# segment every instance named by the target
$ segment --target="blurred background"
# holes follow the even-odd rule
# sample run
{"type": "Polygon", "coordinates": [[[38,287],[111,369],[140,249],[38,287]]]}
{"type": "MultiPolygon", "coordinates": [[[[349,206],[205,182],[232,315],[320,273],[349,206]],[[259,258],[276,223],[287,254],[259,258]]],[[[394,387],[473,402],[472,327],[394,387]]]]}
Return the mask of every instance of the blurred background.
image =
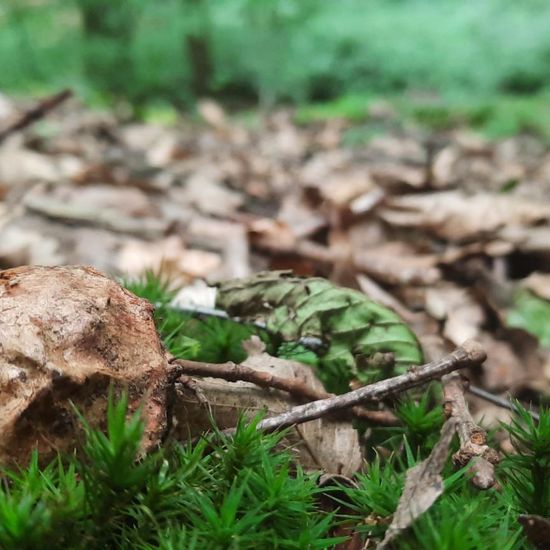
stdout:
{"type": "MultiPolygon", "coordinates": [[[[447,126],[460,119],[495,136],[527,130],[546,134],[550,113],[544,102],[550,82],[550,3],[543,0],[473,0],[339,0],[156,0],[3,0],[0,6],[0,88],[4,93],[34,95],[70,86],[91,104],[112,106],[113,102],[128,101],[134,115],[168,117],[172,109],[190,108],[198,97],[210,96],[234,108],[288,104],[302,106],[321,103],[325,110],[350,117],[363,115],[365,102],[381,96],[395,101],[413,117],[430,126],[447,126]]],[[[306,108],[302,114],[305,120],[319,113],[306,108]]]]}

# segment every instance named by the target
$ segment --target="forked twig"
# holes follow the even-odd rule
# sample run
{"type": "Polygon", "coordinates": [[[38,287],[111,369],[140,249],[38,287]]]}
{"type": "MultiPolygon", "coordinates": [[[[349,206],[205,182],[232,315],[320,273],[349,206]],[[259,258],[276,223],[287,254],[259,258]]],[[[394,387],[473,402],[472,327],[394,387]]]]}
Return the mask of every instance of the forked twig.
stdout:
{"type": "Polygon", "coordinates": [[[454,463],[461,467],[468,465],[473,473],[472,484],[481,489],[487,489],[495,485],[494,467],[500,460],[498,453],[487,445],[486,431],[475,423],[470,413],[464,396],[465,382],[459,373],[454,372],[443,377],[444,394],[445,400],[444,406],[447,417],[455,418],[457,422],[457,431],[460,442],[460,448],[453,456],[454,463]]]}

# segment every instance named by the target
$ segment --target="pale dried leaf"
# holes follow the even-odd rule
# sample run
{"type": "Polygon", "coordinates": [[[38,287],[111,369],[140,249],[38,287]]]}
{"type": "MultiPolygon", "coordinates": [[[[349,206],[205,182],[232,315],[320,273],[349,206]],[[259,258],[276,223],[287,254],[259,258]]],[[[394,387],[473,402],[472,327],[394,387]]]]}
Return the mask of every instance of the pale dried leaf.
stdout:
{"type": "Polygon", "coordinates": [[[207,277],[221,266],[221,259],[218,254],[196,249],[187,249],[180,237],[173,235],[162,240],[153,242],[131,239],[121,248],[116,261],[117,270],[128,275],[139,275],[148,269],[158,273],[161,269],[168,275],[178,278],[183,278],[207,277]]]}
{"type": "Polygon", "coordinates": [[[538,296],[546,300],[550,300],[550,274],[546,273],[538,272],[534,272],[526,278],[522,280],[521,285],[525,288],[531,291],[538,296]]]}
{"type": "Polygon", "coordinates": [[[227,125],[226,113],[219,103],[209,99],[198,101],[197,110],[206,123],[217,129],[224,129],[227,125]]]}
{"type": "Polygon", "coordinates": [[[217,288],[209,286],[202,280],[196,280],[191,284],[180,289],[176,294],[172,301],[172,305],[176,307],[187,308],[215,308],[217,288]]]}
{"type": "Polygon", "coordinates": [[[440,270],[436,267],[437,259],[434,255],[417,253],[413,248],[403,241],[393,241],[364,249],[355,249],[354,254],[355,264],[359,269],[363,270],[376,279],[389,284],[432,284],[441,278],[440,270]]]}
{"type": "Polygon", "coordinates": [[[449,447],[456,430],[456,423],[455,419],[448,419],[442,428],[440,438],[427,459],[408,470],[402,495],[390,525],[382,542],[377,548],[381,549],[386,547],[399,533],[411,526],[418,517],[430,508],[437,499],[443,492],[444,487],[441,472],[448,458],[449,447]]]}
{"type": "MultiPolygon", "coordinates": [[[[381,211],[381,217],[391,225],[423,228],[442,238],[452,241],[460,241],[468,238],[481,237],[506,227],[529,225],[550,219],[550,205],[518,198],[513,196],[482,193],[470,196],[460,191],[448,191],[444,192],[403,196],[390,199],[387,207],[381,211]]],[[[501,237],[507,240],[502,232],[501,237]]]]}
{"type": "Polygon", "coordinates": [[[222,176],[217,168],[205,168],[193,174],[187,181],[184,186],[173,189],[170,194],[173,200],[181,204],[191,206],[206,214],[210,214],[218,216],[227,216],[235,212],[243,203],[243,197],[240,193],[227,188],[221,181],[222,176]]]}
{"type": "Polygon", "coordinates": [[[442,283],[427,289],[425,294],[426,310],[433,318],[445,322],[443,334],[454,344],[458,346],[468,339],[476,339],[479,334],[481,326],[485,320],[485,315],[483,310],[467,289],[461,288],[450,283],[442,283]]]}

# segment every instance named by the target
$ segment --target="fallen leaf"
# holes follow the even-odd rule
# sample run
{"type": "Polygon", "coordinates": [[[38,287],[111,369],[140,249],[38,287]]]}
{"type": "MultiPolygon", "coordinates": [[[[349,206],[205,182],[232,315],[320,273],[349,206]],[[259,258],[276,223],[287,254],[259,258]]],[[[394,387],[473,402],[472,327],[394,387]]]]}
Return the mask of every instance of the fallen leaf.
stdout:
{"type": "Polygon", "coordinates": [[[533,292],[537,296],[546,300],[550,301],[550,274],[538,272],[534,272],[526,278],[521,281],[521,286],[533,292]]]}
{"type": "Polygon", "coordinates": [[[400,284],[405,285],[412,284],[431,285],[440,279],[441,274],[436,265],[438,260],[434,255],[418,253],[404,241],[394,241],[367,248],[354,248],[354,260],[357,268],[366,272],[372,277],[389,284],[400,284]]]}
{"type": "Polygon", "coordinates": [[[441,431],[440,439],[434,447],[428,458],[407,471],[403,492],[391,523],[382,542],[377,548],[381,550],[386,547],[401,532],[411,526],[418,517],[428,510],[443,492],[444,488],[441,472],[448,458],[450,444],[455,433],[457,422],[453,419],[449,419],[445,423],[441,431]]]}
{"type": "Polygon", "coordinates": [[[182,277],[187,280],[199,277],[205,278],[221,266],[221,259],[218,254],[202,250],[192,249],[187,249],[180,237],[174,235],[162,240],[151,242],[132,239],[127,242],[118,253],[116,264],[118,271],[126,275],[139,275],[148,270],[156,272],[162,270],[168,275],[178,279],[182,277]]]}
{"type": "Polygon", "coordinates": [[[0,462],[26,464],[33,449],[38,450],[41,460],[47,463],[60,451],[71,452],[77,443],[80,429],[71,401],[94,428],[104,426],[109,385],[113,384],[118,391],[127,387],[132,411],[142,403],[145,421],[144,449],[150,449],[159,444],[167,429],[166,404],[169,367],[154,324],[151,304],[126,291],[118,284],[91,268],[77,267],[24,267],[0,272],[0,394],[0,462]]]}
{"type": "MultiPolygon", "coordinates": [[[[460,191],[447,191],[436,193],[428,193],[413,195],[406,195],[389,199],[387,207],[381,210],[381,217],[390,224],[398,226],[423,228],[437,236],[452,241],[460,241],[471,238],[479,238],[503,228],[533,224],[550,220],[550,205],[506,195],[494,195],[487,193],[480,193],[470,196],[460,191]]],[[[501,232],[500,237],[507,240],[505,234],[501,232]]]]}
{"type": "Polygon", "coordinates": [[[171,199],[181,204],[192,206],[203,213],[219,216],[228,216],[238,209],[244,202],[243,196],[239,192],[231,190],[221,183],[222,176],[217,168],[208,168],[195,173],[185,182],[184,186],[175,188],[170,191],[171,199]]]}
{"type": "Polygon", "coordinates": [[[444,328],[443,333],[454,345],[458,346],[469,339],[476,339],[480,333],[480,329],[485,319],[484,311],[468,290],[449,283],[441,283],[426,289],[425,296],[426,311],[434,318],[444,322],[444,328]]]}
{"type": "Polygon", "coordinates": [[[197,111],[206,122],[213,127],[219,129],[224,129],[227,125],[227,119],[224,110],[219,103],[209,99],[205,99],[198,102],[197,107],[197,111]]]}

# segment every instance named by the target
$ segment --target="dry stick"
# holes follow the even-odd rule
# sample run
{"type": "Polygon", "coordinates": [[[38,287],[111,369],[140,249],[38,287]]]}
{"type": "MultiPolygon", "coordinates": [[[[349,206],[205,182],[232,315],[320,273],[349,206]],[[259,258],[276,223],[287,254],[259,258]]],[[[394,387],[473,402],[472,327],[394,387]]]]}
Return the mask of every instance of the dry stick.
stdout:
{"type": "MultiPolygon", "coordinates": [[[[509,410],[513,412],[517,411],[517,409],[512,402],[508,399],[499,396],[471,384],[468,384],[465,390],[479,398],[489,402],[502,408],[509,410]]],[[[528,411],[532,418],[537,422],[540,420],[540,415],[536,411],[529,409],[528,411]]],[[[523,405],[527,407],[529,405],[523,405]]]]}
{"type": "Polygon", "coordinates": [[[464,397],[465,383],[459,373],[454,372],[443,377],[443,381],[445,402],[444,406],[446,415],[457,419],[457,431],[460,442],[460,448],[453,456],[454,463],[461,467],[470,464],[470,468],[473,473],[472,483],[480,489],[487,489],[495,485],[494,467],[499,461],[499,456],[497,452],[487,445],[487,437],[485,431],[475,423],[469,411],[464,397]]]}
{"type": "MultiPolygon", "coordinates": [[[[252,383],[264,388],[273,388],[287,392],[294,396],[311,401],[316,401],[333,397],[333,395],[323,390],[314,389],[299,379],[293,379],[276,376],[266,372],[253,369],[244,365],[240,365],[230,362],[219,364],[206,363],[174,358],[170,359],[170,363],[181,368],[181,372],[188,376],[204,376],[223,379],[230,382],[243,381],[252,383]]],[[[400,423],[391,411],[372,411],[359,407],[353,407],[352,412],[354,416],[384,425],[394,426],[400,423]]]]}
{"type": "Polygon", "coordinates": [[[0,143],[1,143],[12,134],[28,126],[43,117],[49,112],[67,99],[72,96],[72,91],[69,89],[65,89],[39,102],[36,106],[22,114],[19,118],[3,130],[0,131],[0,143]]]}
{"type": "Polygon", "coordinates": [[[377,382],[348,393],[295,407],[281,414],[266,418],[258,424],[258,429],[266,431],[273,431],[316,419],[341,410],[369,401],[376,401],[406,390],[459,369],[481,364],[485,360],[486,355],[479,343],[468,341],[462,346],[440,360],[431,362],[422,366],[413,368],[405,374],[377,382]]]}

